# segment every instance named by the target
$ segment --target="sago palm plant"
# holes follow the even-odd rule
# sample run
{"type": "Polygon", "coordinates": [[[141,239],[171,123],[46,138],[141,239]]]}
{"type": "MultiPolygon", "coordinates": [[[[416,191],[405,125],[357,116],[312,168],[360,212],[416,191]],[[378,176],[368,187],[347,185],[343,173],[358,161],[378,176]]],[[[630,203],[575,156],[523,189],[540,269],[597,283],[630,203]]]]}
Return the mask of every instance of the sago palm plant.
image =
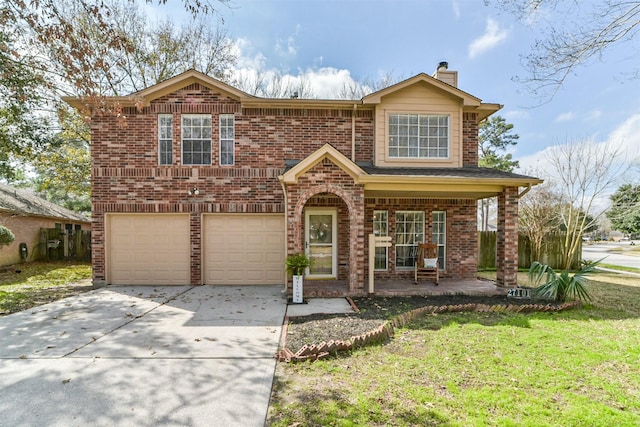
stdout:
{"type": "Polygon", "coordinates": [[[588,275],[594,271],[601,260],[599,260],[587,265],[578,271],[572,274],[566,270],[558,273],[547,265],[537,262],[533,262],[529,271],[529,279],[538,286],[535,291],[538,296],[542,298],[551,299],[561,302],[565,302],[568,298],[573,299],[578,299],[590,302],[591,298],[584,285],[588,275]]]}

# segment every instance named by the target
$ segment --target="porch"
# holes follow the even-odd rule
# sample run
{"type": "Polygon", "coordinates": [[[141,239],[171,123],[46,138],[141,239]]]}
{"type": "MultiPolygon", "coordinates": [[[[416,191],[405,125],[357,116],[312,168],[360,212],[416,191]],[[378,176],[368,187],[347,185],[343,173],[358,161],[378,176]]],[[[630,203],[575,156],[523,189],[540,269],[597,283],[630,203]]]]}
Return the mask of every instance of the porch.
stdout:
{"type": "MultiPolygon", "coordinates": [[[[395,279],[376,279],[374,292],[375,296],[399,296],[422,295],[482,295],[480,296],[506,294],[507,289],[498,287],[493,281],[480,279],[464,280],[452,278],[440,279],[440,285],[436,286],[433,282],[423,281],[416,285],[412,278],[399,278],[395,279]]],[[[305,277],[303,291],[304,298],[319,297],[338,297],[355,296],[349,290],[348,280],[311,280],[305,277]]],[[[291,286],[288,286],[288,294],[292,292],[291,286]]]]}

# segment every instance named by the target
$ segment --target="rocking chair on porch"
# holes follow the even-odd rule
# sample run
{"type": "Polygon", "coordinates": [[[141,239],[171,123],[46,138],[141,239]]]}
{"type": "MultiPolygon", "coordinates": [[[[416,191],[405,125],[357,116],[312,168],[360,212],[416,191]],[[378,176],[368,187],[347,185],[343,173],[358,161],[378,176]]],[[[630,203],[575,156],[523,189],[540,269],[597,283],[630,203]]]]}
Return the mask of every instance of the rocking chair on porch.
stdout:
{"type": "Polygon", "coordinates": [[[419,277],[421,278],[425,277],[434,280],[436,287],[439,283],[439,274],[438,251],[438,244],[426,243],[424,244],[418,244],[416,255],[414,272],[415,278],[415,284],[418,284],[419,277]]]}

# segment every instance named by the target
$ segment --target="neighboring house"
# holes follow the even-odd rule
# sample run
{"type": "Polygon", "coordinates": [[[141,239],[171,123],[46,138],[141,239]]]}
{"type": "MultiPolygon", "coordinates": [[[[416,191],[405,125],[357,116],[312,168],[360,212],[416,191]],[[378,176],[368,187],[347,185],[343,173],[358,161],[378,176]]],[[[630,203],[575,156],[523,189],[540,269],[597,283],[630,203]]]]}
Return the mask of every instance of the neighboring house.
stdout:
{"type": "MultiPolygon", "coordinates": [[[[306,251],[316,260],[307,277],[344,283],[344,294],[366,294],[368,234],[391,235],[393,247],[376,249],[376,278],[412,278],[416,243],[431,240],[440,246],[441,277],[471,279],[477,276],[477,199],[498,196],[498,285],[516,286],[518,255],[518,196],[541,179],[478,167],[478,124],[502,107],[498,104],[489,104],[457,88],[457,73],[442,65],[433,77],[422,73],[358,100],[269,99],[255,97],[198,72],[189,71],[127,97],[113,97],[118,115],[93,108],[92,119],[93,200],[93,282],[112,284],[285,284],[285,254],[306,251]]],[[[78,97],[64,100],[83,111],[91,105],[78,97]]]]}
{"type": "MultiPolygon", "coordinates": [[[[39,197],[27,190],[18,189],[0,183],[0,224],[10,229],[15,236],[15,240],[9,245],[0,248],[0,266],[12,265],[26,260],[31,261],[46,255],[48,240],[42,236],[41,229],[46,228],[52,229],[58,228],[68,236],[73,235],[81,230],[91,230],[91,220],[82,215],[59,206],[39,197]],[[21,249],[22,244],[26,244],[26,254],[23,245],[21,249]]],[[[56,248],[60,246],[60,243],[56,243],[56,248]]]]}

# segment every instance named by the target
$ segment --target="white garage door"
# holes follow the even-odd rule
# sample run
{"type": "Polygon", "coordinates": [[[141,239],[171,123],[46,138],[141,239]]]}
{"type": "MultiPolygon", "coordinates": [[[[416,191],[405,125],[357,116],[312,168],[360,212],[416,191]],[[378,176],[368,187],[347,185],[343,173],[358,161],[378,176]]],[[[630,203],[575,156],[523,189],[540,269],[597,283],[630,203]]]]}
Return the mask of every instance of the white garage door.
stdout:
{"type": "Polygon", "coordinates": [[[112,284],[149,285],[184,285],[190,283],[190,231],[188,215],[161,214],[112,214],[107,216],[107,269],[109,273],[107,281],[112,284]]]}
{"type": "Polygon", "coordinates": [[[203,216],[203,254],[204,284],[226,284],[230,285],[241,284],[250,284],[254,285],[265,284],[282,284],[284,279],[284,216],[280,214],[267,215],[263,214],[216,214],[203,216]]]}

